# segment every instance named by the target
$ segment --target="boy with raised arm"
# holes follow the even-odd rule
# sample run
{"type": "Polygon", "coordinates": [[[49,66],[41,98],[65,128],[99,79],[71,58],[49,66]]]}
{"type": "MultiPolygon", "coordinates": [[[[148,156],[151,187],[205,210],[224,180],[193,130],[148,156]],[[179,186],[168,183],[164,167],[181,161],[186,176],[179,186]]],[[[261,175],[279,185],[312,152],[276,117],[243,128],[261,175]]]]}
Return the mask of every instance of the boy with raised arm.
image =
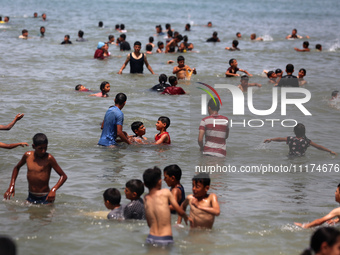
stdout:
{"type": "Polygon", "coordinates": [[[20,168],[25,164],[27,164],[27,177],[29,189],[29,194],[27,200],[29,203],[40,204],[44,204],[53,203],[55,199],[56,192],[63,184],[67,179],[67,175],[63,171],[53,156],[47,152],[48,140],[45,134],[37,133],[33,138],[33,146],[34,151],[29,151],[24,154],[22,158],[14,168],[13,171],[9,188],[5,193],[4,196],[5,199],[10,199],[10,197],[15,195],[15,182],[19,172],[20,168]],[[52,167],[60,177],[58,181],[54,187],[50,190],[49,183],[52,167]]]}
{"type": "Polygon", "coordinates": [[[227,70],[225,74],[227,78],[228,77],[240,76],[240,75],[236,73],[239,71],[246,73],[249,76],[253,76],[245,70],[238,68],[238,64],[236,59],[230,59],[229,62],[230,67],[227,70]]]}
{"type": "MultiPolygon", "coordinates": [[[[220,207],[215,193],[207,194],[210,186],[210,178],[208,174],[204,173],[200,173],[193,177],[192,182],[192,188],[193,194],[187,196],[181,207],[182,207],[185,212],[187,206],[190,205],[190,224],[191,228],[198,228],[211,229],[214,222],[215,216],[219,216],[220,212],[220,207]]],[[[182,219],[179,215],[177,222],[179,225],[182,219]]]]}
{"type": "Polygon", "coordinates": [[[169,203],[173,206],[174,210],[187,222],[188,218],[184,211],[177,203],[175,198],[172,194],[169,189],[161,189],[162,186],[161,171],[158,167],[154,167],[144,171],[143,176],[144,185],[149,189],[149,193],[144,196],[144,200],[145,212],[148,225],[150,229],[149,235],[146,240],[146,243],[162,245],[168,245],[173,243],[172,231],[171,226],[171,216],[169,208],[169,203]]]}
{"type": "Polygon", "coordinates": [[[192,68],[192,69],[187,65],[185,65],[185,58],[183,56],[179,56],[177,59],[178,65],[173,68],[173,74],[176,74],[177,79],[185,79],[187,71],[189,71],[195,74],[197,73],[195,68],[192,68]]]}

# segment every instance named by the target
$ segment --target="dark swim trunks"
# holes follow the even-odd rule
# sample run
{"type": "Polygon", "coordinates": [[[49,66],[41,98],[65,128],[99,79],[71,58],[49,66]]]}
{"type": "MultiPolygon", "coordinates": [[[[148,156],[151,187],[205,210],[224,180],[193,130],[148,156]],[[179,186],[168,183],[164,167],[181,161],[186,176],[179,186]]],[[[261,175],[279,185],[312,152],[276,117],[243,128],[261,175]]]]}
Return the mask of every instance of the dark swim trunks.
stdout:
{"type": "Polygon", "coordinates": [[[146,243],[150,244],[154,244],[166,246],[167,245],[172,244],[174,243],[173,238],[172,236],[158,236],[150,235],[150,233],[146,239],[146,243]]]}
{"type": "Polygon", "coordinates": [[[48,195],[47,193],[45,196],[37,196],[33,194],[30,191],[29,194],[26,200],[31,203],[36,204],[50,204],[51,202],[46,201],[46,199],[48,195]]]}

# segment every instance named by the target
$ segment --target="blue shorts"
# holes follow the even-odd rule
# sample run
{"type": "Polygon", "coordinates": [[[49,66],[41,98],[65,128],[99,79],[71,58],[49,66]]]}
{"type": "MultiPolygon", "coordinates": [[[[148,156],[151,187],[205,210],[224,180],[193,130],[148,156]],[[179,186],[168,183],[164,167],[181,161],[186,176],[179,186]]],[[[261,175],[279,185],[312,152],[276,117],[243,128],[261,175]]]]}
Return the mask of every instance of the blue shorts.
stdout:
{"type": "Polygon", "coordinates": [[[146,239],[146,243],[150,244],[154,244],[166,246],[167,245],[172,244],[174,243],[173,238],[172,236],[158,236],[150,235],[150,233],[146,239]]]}
{"type": "Polygon", "coordinates": [[[43,196],[37,196],[33,194],[30,191],[29,194],[26,200],[31,203],[36,204],[50,204],[51,202],[46,201],[46,199],[48,195],[49,194],[47,194],[43,196]]]}

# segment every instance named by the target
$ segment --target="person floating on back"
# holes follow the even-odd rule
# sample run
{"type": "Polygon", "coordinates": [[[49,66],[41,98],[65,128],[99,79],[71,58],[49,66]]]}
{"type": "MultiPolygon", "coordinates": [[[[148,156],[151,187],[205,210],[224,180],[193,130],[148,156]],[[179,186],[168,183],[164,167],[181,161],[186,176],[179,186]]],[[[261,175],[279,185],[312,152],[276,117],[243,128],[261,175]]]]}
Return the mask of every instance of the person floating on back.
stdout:
{"type": "Polygon", "coordinates": [[[15,182],[19,173],[20,168],[25,164],[27,164],[27,175],[29,195],[28,194],[27,200],[29,203],[40,204],[44,204],[53,203],[55,199],[56,192],[64,183],[67,179],[67,175],[63,171],[55,159],[51,154],[47,153],[48,141],[46,135],[41,133],[37,133],[33,138],[33,142],[32,146],[35,151],[29,151],[24,154],[22,158],[14,168],[13,171],[9,188],[7,190],[4,195],[4,197],[6,200],[15,195],[15,182]],[[50,190],[49,184],[51,172],[52,167],[60,177],[57,183],[50,190]]]}
{"type": "MultiPolygon", "coordinates": [[[[190,222],[190,227],[193,228],[212,229],[215,217],[220,215],[220,208],[216,194],[212,193],[208,194],[208,189],[209,191],[211,181],[209,175],[205,173],[200,173],[192,178],[192,188],[193,194],[187,196],[181,206],[184,212],[189,204],[190,206],[190,216],[189,214],[190,222]]],[[[182,220],[182,216],[178,216],[177,224],[180,224],[182,220]]]]}
{"type": "Polygon", "coordinates": [[[280,142],[286,142],[289,146],[289,156],[301,156],[305,155],[307,148],[311,145],[316,148],[330,153],[334,155],[338,155],[335,152],[313,142],[304,135],[306,131],[305,127],[302,123],[298,123],[294,128],[295,137],[291,136],[285,137],[280,137],[268,139],[264,139],[264,143],[270,143],[271,141],[280,142]]]}
{"type": "Polygon", "coordinates": [[[160,116],[156,124],[156,128],[159,132],[159,133],[155,135],[155,144],[171,144],[171,141],[169,133],[166,131],[167,129],[170,125],[170,120],[169,118],[165,116],[160,116]]]}
{"type": "Polygon", "coordinates": [[[186,94],[184,90],[180,87],[175,86],[178,84],[177,79],[175,76],[170,76],[169,79],[169,81],[171,85],[170,87],[166,87],[162,93],[161,94],[178,95],[186,94]]]}
{"type": "Polygon", "coordinates": [[[188,217],[183,210],[177,203],[175,198],[171,192],[167,189],[161,189],[162,186],[161,171],[158,167],[154,167],[144,171],[143,176],[144,185],[149,189],[149,193],[144,196],[144,200],[145,212],[148,225],[150,229],[149,234],[146,240],[146,243],[160,245],[168,245],[173,243],[172,231],[171,224],[171,216],[169,208],[169,204],[173,206],[174,210],[183,218],[187,224],[188,217]]]}

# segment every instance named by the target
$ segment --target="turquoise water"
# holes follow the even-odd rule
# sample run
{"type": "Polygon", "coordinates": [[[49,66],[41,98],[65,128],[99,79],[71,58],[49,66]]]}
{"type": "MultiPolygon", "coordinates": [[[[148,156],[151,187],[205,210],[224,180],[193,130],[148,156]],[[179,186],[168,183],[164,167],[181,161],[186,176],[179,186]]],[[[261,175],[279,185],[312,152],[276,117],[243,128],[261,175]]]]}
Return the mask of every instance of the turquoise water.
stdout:
{"type": "MultiPolygon", "coordinates": [[[[304,88],[311,92],[312,98],[305,106],[313,116],[305,116],[295,106],[287,106],[287,116],[281,116],[280,107],[271,116],[253,116],[245,106],[245,116],[233,116],[231,93],[218,88],[223,104],[220,113],[236,121],[273,118],[280,119],[294,119],[306,125],[308,137],[313,141],[339,153],[340,149],[337,131],[339,124],[339,104],[329,104],[331,92],[338,88],[338,69],[340,55],[338,1],[316,1],[312,2],[298,1],[218,1],[210,2],[200,1],[169,2],[161,1],[52,1],[1,1],[1,16],[10,16],[10,24],[0,24],[0,86],[1,124],[8,124],[19,111],[26,114],[10,131],[1,131],[1,141],[7,143],[22,141],[30,144],[34,133],[43,132],[49,137],[49,151],[70,178],[59,191],[53,207],[40,207],[23,205],[27,194],[26,167],[22,168],[16,182],[16,194],[14,199],[0,203],[0,234],[7,234],[15,239],[20,254],[144,254],[148,253],[191,254],[297,254],[309,245],[309,239],[313,230],[302,230],[294,226],[293,222],[307,222],[324,215],[336,206],[333,195],[339,181],[337,172],[311,171],[311,164],[339,164],[339,158],[311,147],[304,158],[287,159],[288,147],[281,143],[262,144],[263,139],[293,135],[293,130],[276,122],[274,128],[267,124],[260,128],[239,125],[231,128],[227,146],[227,158],[222,160],[201,157],[196,143],[199,123],[201,91],[197,89],[197,81],[211,84],[239,84],[239,78],[226,79],[224,75],[230,58],[237,58],[240,67],[254,74],[250,81],[261,83],[262,89],[254,89],[254,106],[259,109],[268,109],[272,101],[272,88],[263,74],[262,70],[285,69],[286,63],[294,63],[296,72],[301,68],[307,69],[307,84],[304,88]],[[115,222],[84,216],[88,212],[105,210],[102,198],[103,191],[110,187],[119,188],[122,193],[126,182],[133,178],[141,178],[144,170],[155,165],[161,168],[176,162],[183,170],[182,182],[188,195],[191,191],[191,180],[197,166],[234,166],[238,170],[243,166],[271,165],[276,166],[309,166],[309,172],[283,173],[246,173],[236,172],[212,174],[211,191],[217,194],[221,207],[221,215],[216,218],[213,230],[190,233],[188,227],[183,229],[173,226],[175,245],[169,250],[150,249],[143,244],[149,230],[145,222],[115,222]],[[188,66],[197,68],[198,74],[189,82],[179,84],[190,94],[182,96],[163,96],[147,91],[150,87],[158,83],[158,74],[171,75],[174,64],[166,65],[168,59],[176,60],[179,54],[155,54],[147,57],[156,75],[152,75],[145,69],[145,75],[130,75],[128,66],[121,76],[117,74],[127,55],[112,45],[109,50],[114,57],[104,61],[93,60],[93,55],[98,41],[106,41],[109,34],[119,35],[114,29],[115,23],[125,23],[128,42],[141,41],[144,48],[149,36],[155,35],[155,25],[169,23],[183,35],[185,23],[192,23],[192,31],[187,34],[197,53],[184,54],[188,66]],[[124,146],[118,150],[97,147],[102,119],[117,92],[125,92],[129,98],[123,110],[125,115],[124,130],[131,134],[130,125],[135,120],[144,121],[147,136],[151,141],[156,133],[155,124],[159,116],[165,115],[171,118],[170,134],[172,146],[124,146]],[[292,48],[302,46],[303,40],[288,41],[283,39],[296,27],[300,35],[309,35],[310,49],[320,42],[324,52],[297,53],[292,48]],[[104,79],[111,83],[110,98],[90,98],[87,93],[76,93],[73,88],[80,83],[96,92],[104,79]],[[239,30],[244,38],[239,43],[240,52],[228,52],[223,49],[230,45],[239,30]],[[222,43],[210,44],[204,42],[216,30],[222,43]],[[75,42],[79,28],[84,30],[88,43],[75,42]],[[265,38],[264,42],[250,42],[249,37],[252,32],[265,38]],[[47,13],[47,22],[32,18],[34,12],[47,13]],[[73,45],[60,46],[65,34],[70,34],[73,45]],[[30,40],[18,40],[23,28],[29,30],[30,40]],[[46,27],[45,39],[38,36],[40,25],[46,27]],[[204,27],[208,21],[212,21],[213,28],[204,27]],[[97,25],[103,20],[105,28],[99,29],[97,25]]],[[[0,150],[0,194],[7,190],[13,168],[28,148],[0,150]]],[[[58,176],[52,173],[51,186],[58,180],[58,176]]],[[[128,203],[123,194],[122,203],[128,203]]],[[[165,38],[155,37],[156,42],[165,38]]]]}

